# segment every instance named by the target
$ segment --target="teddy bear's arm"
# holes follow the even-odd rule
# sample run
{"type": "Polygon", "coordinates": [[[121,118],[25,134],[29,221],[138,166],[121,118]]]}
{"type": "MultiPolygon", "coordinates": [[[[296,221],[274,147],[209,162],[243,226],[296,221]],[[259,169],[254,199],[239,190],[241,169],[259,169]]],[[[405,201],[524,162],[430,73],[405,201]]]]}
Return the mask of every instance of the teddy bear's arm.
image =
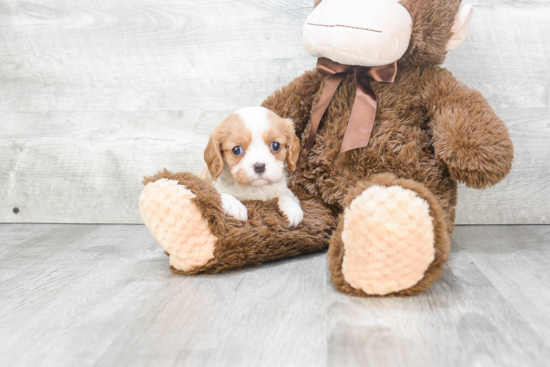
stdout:
{"type": "Polygon", "coordinates": [[[300,137],[310,118],[312,105],[316,95],[320,88],[323,78],[316,70],[306,72],[285,86],[276,91],[263,102],[262,106],[268,108],[284,118],[289,118],[293,120],[295,125],[297,135],[300,137]]]}
{"type": "Polygon", "coordinates": [[[427,108],[431,117],[431,122],[436,156],[446,163],[453,179],[464,183],[469,187],[481,189],[497,184],[509,173],[513,162],[514,151],[507,126],[496,114],[488,102],[481,93],[456,80],[448,70],[438,68],[430,70],[423,75],[424,81],[424,100],[428,102],[427,108]]]}

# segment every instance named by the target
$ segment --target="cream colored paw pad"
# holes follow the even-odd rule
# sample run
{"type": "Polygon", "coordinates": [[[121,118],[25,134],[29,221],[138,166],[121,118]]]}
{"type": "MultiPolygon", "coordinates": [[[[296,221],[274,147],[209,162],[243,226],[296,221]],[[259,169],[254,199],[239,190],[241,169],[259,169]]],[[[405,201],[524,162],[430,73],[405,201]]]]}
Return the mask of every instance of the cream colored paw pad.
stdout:
{"type": "Polygon", "coordinates": [[[194,194],[184,186],[173,180],[163,179],[147,184],[140,197],[139,204],[140,214],[146,226],[153,236],[170,256],[170,265],[181,271],[191,271],[206,264],[210,260],[214,258],[214,251],[217,238],[210,232],[207,222],[199,208],[192,199],[196,198],[194,194]]]}
{"type": "Polygon", "coordinates": [[[344,213],[344,227],[342,235],[345,250],[342,268],[344,279],[353,287],[372,295],[384,295],[410,288],[419,282],[435,257],[434,240],[434,227],[428,202],[418,196],[416,192],[397,186],[384,187],[380,186],[372,186],[354,199],[344,213]]]}

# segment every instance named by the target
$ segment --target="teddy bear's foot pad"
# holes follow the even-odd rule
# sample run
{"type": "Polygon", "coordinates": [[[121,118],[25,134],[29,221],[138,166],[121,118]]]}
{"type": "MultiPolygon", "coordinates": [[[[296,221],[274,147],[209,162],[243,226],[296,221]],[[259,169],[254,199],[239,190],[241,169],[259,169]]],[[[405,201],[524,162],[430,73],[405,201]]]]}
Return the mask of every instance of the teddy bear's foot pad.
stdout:
{"type": "Polygon", "coordinates": [[[415,191],[398,186],[371,186],[354,199],[344,213],[344,226],[342,237],[345,252],[342,267],[342,271],[345,281],[354,288],[359,289],[370,295],[385,295],[411,288],[419,282],[435,257],[435,240],[433,219],[430,215],[430,207],[427,201],[419,197],[415,191]]]}
{"type": "Polygon", "coordinates": [[[200,209],[194,201],[195,195],[183,185],[178,185],[178,181],[165,179],[160,180],[147,184],[140,197],[139,204],[140,215],[148,229],[170,257],[170,265],[177,270],[189,272],[207,264],[214,256],[214,251],[217,238],[210,231],[207,222],[200,209]]]}

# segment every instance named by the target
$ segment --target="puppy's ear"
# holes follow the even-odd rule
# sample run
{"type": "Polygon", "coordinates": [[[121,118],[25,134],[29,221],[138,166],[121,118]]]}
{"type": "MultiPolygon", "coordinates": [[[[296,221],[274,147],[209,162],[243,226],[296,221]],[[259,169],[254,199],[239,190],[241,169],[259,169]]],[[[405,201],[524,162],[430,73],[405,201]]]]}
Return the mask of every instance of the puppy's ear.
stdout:
{"type": "Polygon", "coordinates": [[[287,150],[287,162],[290,172],[293,172],[296,168],[297,162],[299,158],[300,152],[300,139],[296,136],[293,121],[289,119],[285,119],[287,126],[286,130],[288,143],[287,150]]]}
{"type": "Polygon", "coordinates": [[[219,128],[216,128],[212,134],[210,138],[209,142],[204,152],[204,159],[208,167],[209,172],[213,180],[216,181],[222,173],[224,163],[221,152],[221,132],[219,128]]]}

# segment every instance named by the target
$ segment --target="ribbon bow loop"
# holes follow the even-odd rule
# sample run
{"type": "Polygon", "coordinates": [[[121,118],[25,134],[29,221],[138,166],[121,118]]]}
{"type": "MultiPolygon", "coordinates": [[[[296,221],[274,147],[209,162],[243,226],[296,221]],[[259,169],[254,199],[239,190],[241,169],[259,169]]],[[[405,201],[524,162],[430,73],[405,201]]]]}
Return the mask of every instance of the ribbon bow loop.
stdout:
{"type": "Polygon", "coordinates": [[[351,150],[368,146],[372,131],[376,115],[377,105],[376,97],[370,85],[371,80],[379,82],[390,83],[394,83],[397,71],[397,62],[388,65],[375,67],[363,67],[340,64],[329,59],[325,58],[318,58],[317,69],[323,76],[328,77],[323,90],[319,103],[312,116],[312,123],[308,140],[306,145],[305,156],[307,156],[312,149],[320,122],[335,94],[338,87],[347,75],[357,70],[356,74],[357,88],[356,94],[350,117],[341,148],[341,152],[346,152],[351,150]]]}

